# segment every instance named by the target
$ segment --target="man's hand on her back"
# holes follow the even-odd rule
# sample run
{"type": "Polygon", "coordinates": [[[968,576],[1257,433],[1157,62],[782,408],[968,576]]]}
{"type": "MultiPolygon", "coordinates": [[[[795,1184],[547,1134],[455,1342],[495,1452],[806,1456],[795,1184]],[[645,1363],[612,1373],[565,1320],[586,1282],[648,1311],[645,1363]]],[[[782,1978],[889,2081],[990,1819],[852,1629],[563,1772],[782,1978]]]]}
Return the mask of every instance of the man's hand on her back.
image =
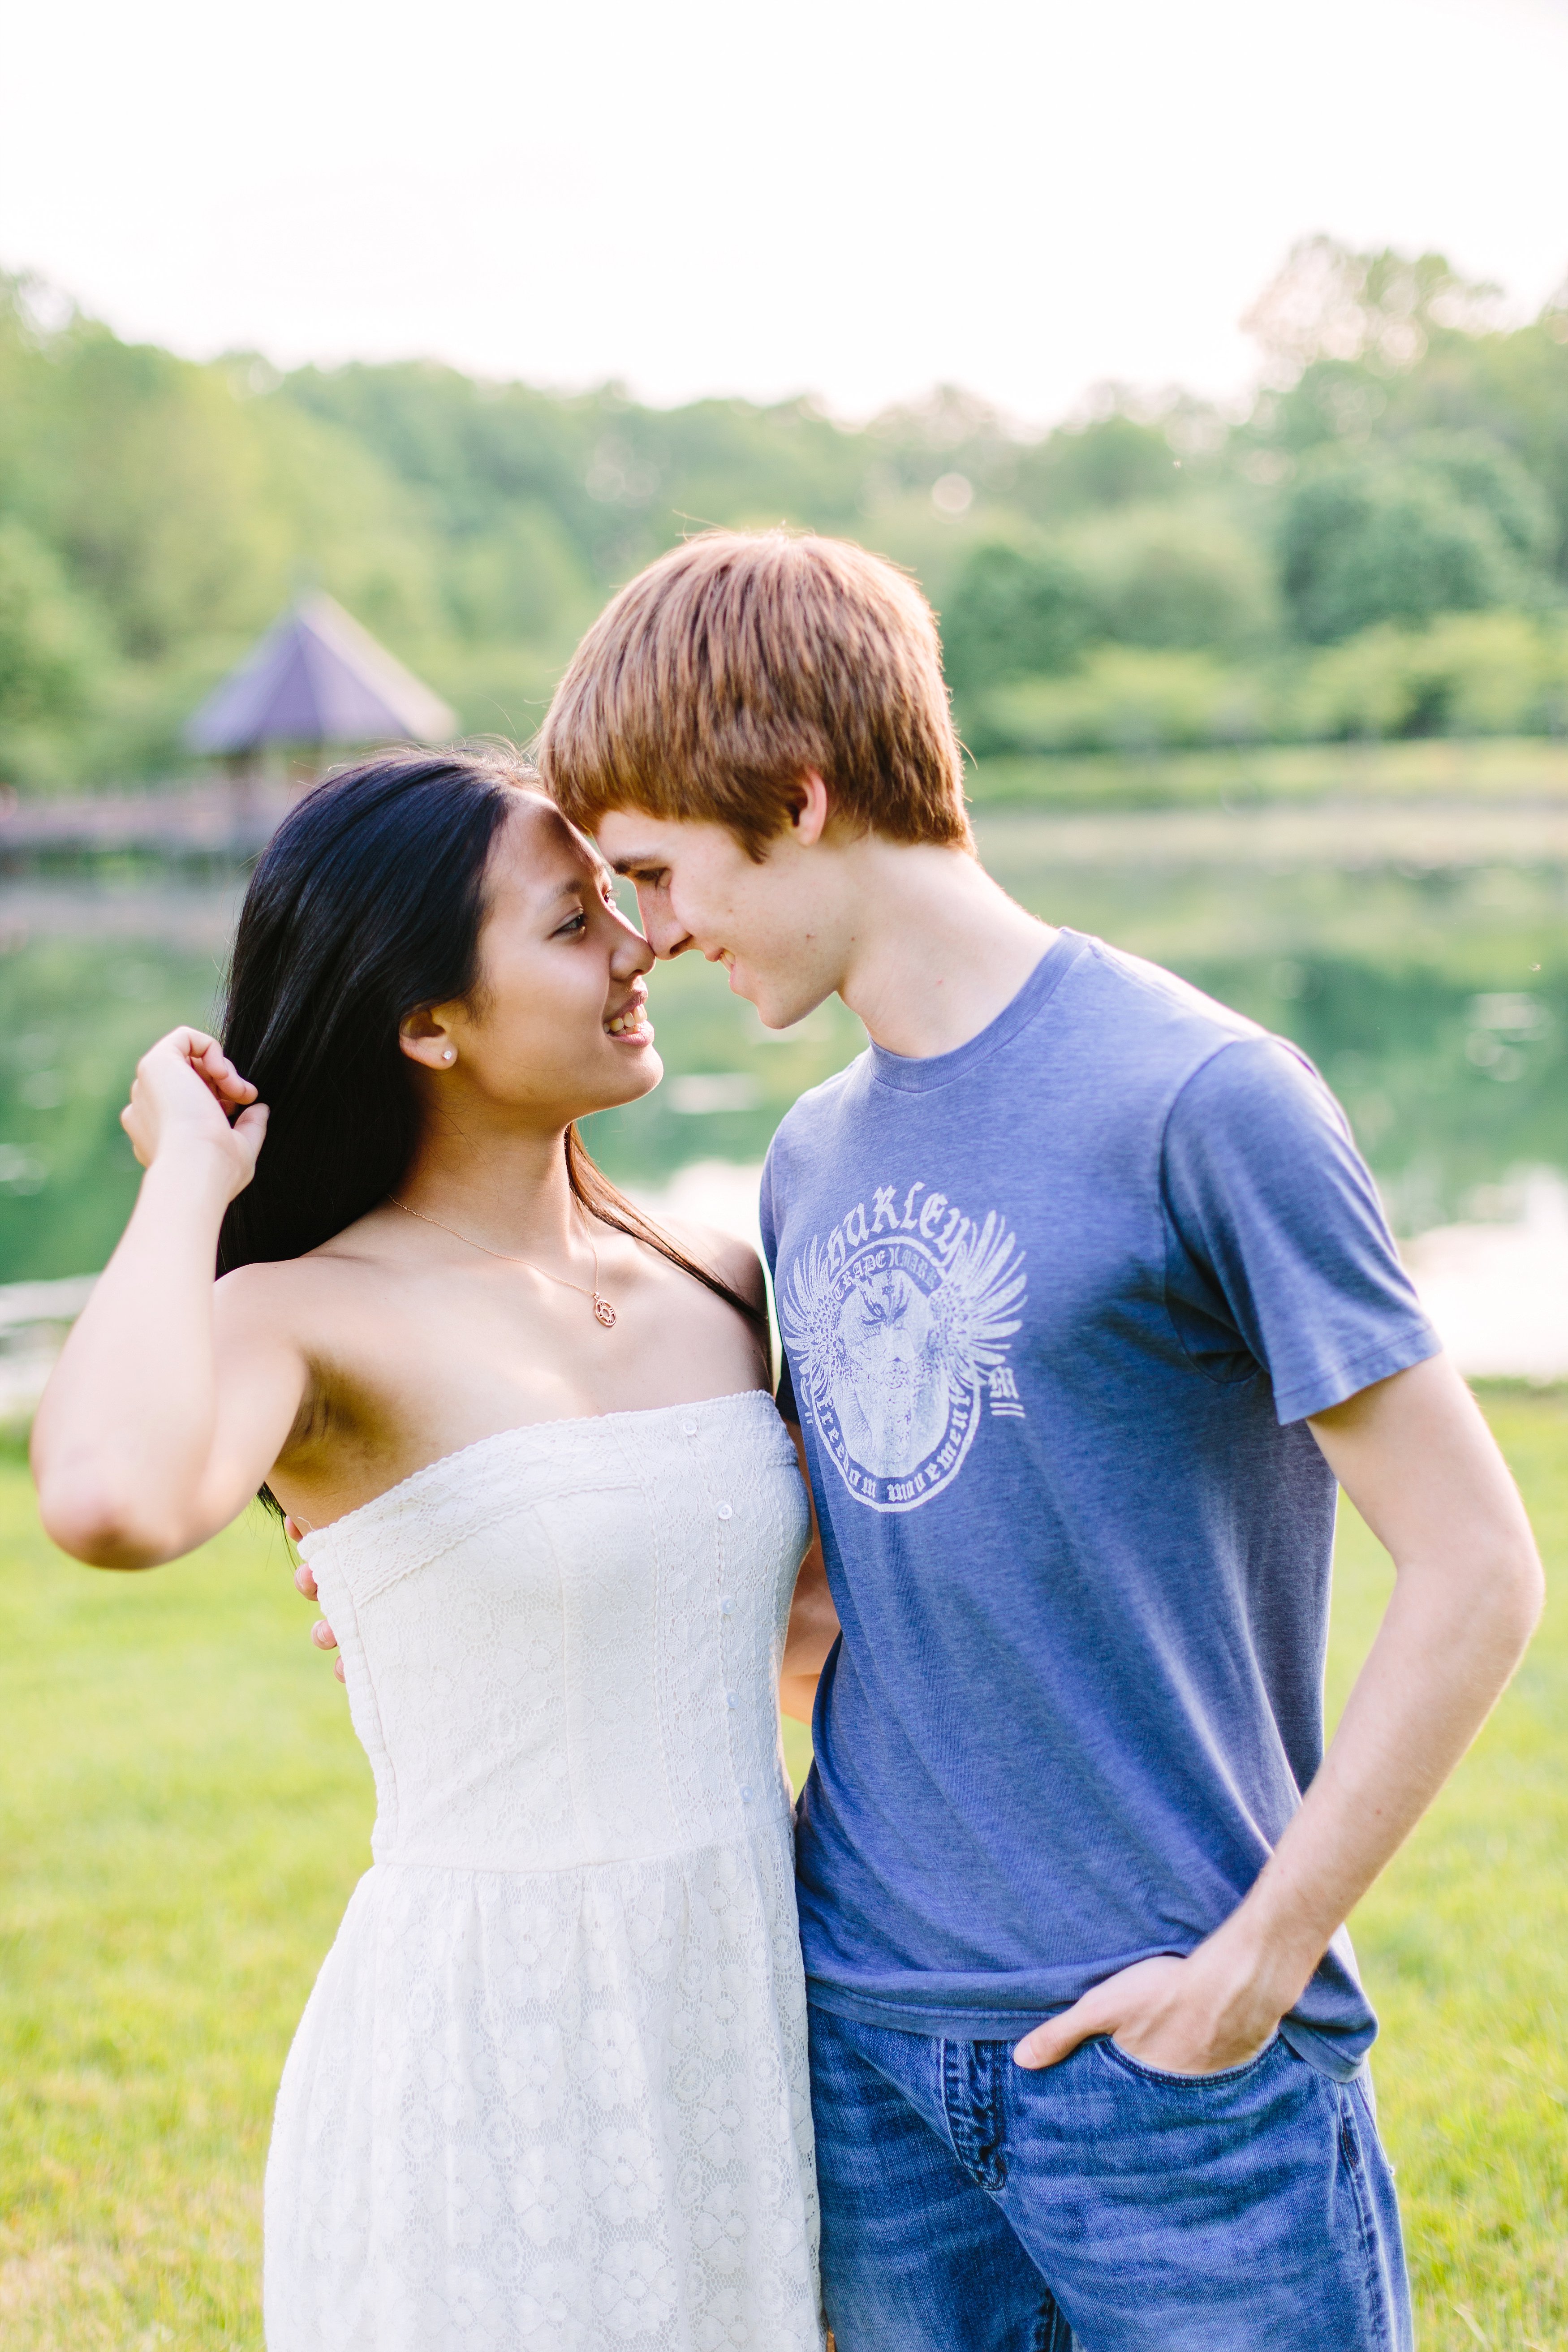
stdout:
{"type": "MultiPolygon", "coordinates": [[[[314,1576],[308,1564],[300,1560],[296,1568],[294,1580],[298,1590],[307,1598],[313,1601],[319,1598],[314,1576]]],[[[323,1616],[311,1627],[311,1640],[320,1650],[329,1651],[337,1649],[336,1635],[323,1616]]],[[[303,1531],[291,1517],[285,1519],[285,1531],[290,1541],[297,1546],[303,1531]]],[[[345,1680],[342,1662],[340,1656],[334,1660],[333,1672],[340,1684],[345,1680]]]]}
{"type": "Polygon", "coordinates": [[[1017,2064],[1034,2071],[1058,2064],[1087,2039],[1108,2035],[1129,2055],[1161,2072],[1198,2076],[1242,2065],[1267,2047],[1301,1988],[1268,1988],[1257,1971],[1241,1970],[1225,1947],[1223,1929],[1186,1958],[1157,1957],[1143,1960],[1100,1982],[1068,2010],[1028,2032],[1013,2051],[1017,2064]]]}

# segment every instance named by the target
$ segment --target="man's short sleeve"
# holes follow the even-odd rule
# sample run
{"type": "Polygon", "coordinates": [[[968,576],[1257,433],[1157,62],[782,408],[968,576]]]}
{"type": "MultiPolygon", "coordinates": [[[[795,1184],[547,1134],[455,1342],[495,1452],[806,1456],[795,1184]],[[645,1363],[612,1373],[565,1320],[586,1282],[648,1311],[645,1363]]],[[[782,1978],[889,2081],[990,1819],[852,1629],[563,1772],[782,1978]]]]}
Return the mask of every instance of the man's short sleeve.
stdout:
{"type": "Polygon", "coordinates": [[[1310,1065],[1278,1039],[1238,1038],[1217,1051],[1184,1086],[1166,1125],[1162,1174],[1167,1225],[1167,1299],[1179,1333],[1201,1368],[1225,1378],[1226,1326],[1270,1378],[1279,1423],[1300,1421],[1438,1352],[1441,1343],[1424,1314],[1392,1240],[1372,1178],[1354,1146],[1343,1113],[1310,1065]]]}

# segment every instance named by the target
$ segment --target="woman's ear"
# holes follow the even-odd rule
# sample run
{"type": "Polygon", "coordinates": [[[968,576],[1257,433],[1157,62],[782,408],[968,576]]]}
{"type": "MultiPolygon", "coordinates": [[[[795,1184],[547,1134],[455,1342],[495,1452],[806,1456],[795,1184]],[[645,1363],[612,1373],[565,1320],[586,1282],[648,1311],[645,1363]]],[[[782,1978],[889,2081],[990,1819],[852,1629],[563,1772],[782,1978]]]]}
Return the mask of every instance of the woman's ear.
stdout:
{"type": "Polygon", "coordinates": [[[407,1015],[399,1024],[399,1045],[405,1055],[425,1066],[437,1071],[450,1068],[457,1061],[457,1051],[440,1018],[441,1008],[426,1007],[407,1015]]]}

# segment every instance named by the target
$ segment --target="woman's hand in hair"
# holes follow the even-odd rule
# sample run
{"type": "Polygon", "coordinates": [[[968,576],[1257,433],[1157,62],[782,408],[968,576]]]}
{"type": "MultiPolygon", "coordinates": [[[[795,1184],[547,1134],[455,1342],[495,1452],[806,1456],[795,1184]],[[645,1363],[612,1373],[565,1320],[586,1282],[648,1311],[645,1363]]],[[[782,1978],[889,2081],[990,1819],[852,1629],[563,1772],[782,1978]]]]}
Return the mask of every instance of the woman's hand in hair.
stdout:
{"type": "Polygon", "coordinates": [[[212,1036],[184,1027],[163,1038],[141,1061],[123,1125],[146,1171],[129,1225],[67,1339],[35,1416],[31,1450],[44,1526],[62,1549],[95,1567],[140,1570],[190,1551],[233,1519],[263,1481],[289,1439],[311,1377],[303,1350],[264,1283],[215,1280],[220,1234],[228,1205],[250,1181],[266,1129],[266,1112],[212,1036]]]}
{"type": "Polygon", "coordinates": [[[256,1100],[257,1088],[238,1073],[216,1039],[200,1030],[181,1026],[162,1038],[141,1058],[121,1124],[143,1169],[168,1152],[213,1150],[219,1156],[231,1200],[249,1183],[267,1129],[268,1108],[256,1100]]]}

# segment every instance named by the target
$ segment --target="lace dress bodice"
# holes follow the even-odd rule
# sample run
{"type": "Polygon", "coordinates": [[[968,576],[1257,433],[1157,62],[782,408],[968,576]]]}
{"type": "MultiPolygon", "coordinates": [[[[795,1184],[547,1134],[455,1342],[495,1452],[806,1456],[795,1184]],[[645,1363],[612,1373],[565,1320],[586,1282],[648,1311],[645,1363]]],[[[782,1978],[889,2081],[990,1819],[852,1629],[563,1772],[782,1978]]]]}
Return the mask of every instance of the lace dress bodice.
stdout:
{"type": "Polygon", "coordinates": [[[770,1398],[754,1392],[690,1405],[529,1426],[486,1439],[427,1468],[302,1544],[341,1647],[353,1719],[375,1774],[374,1853],[307,2010],[281,2087],[268,2180],[267,2325],[269,2352],[508,2352],[524,2345],[562,2352],[801,2351],[820,2346],[804,2007],[775,1694],[784,1623],[809,1520],[795,1454],[770,1398]]]}

